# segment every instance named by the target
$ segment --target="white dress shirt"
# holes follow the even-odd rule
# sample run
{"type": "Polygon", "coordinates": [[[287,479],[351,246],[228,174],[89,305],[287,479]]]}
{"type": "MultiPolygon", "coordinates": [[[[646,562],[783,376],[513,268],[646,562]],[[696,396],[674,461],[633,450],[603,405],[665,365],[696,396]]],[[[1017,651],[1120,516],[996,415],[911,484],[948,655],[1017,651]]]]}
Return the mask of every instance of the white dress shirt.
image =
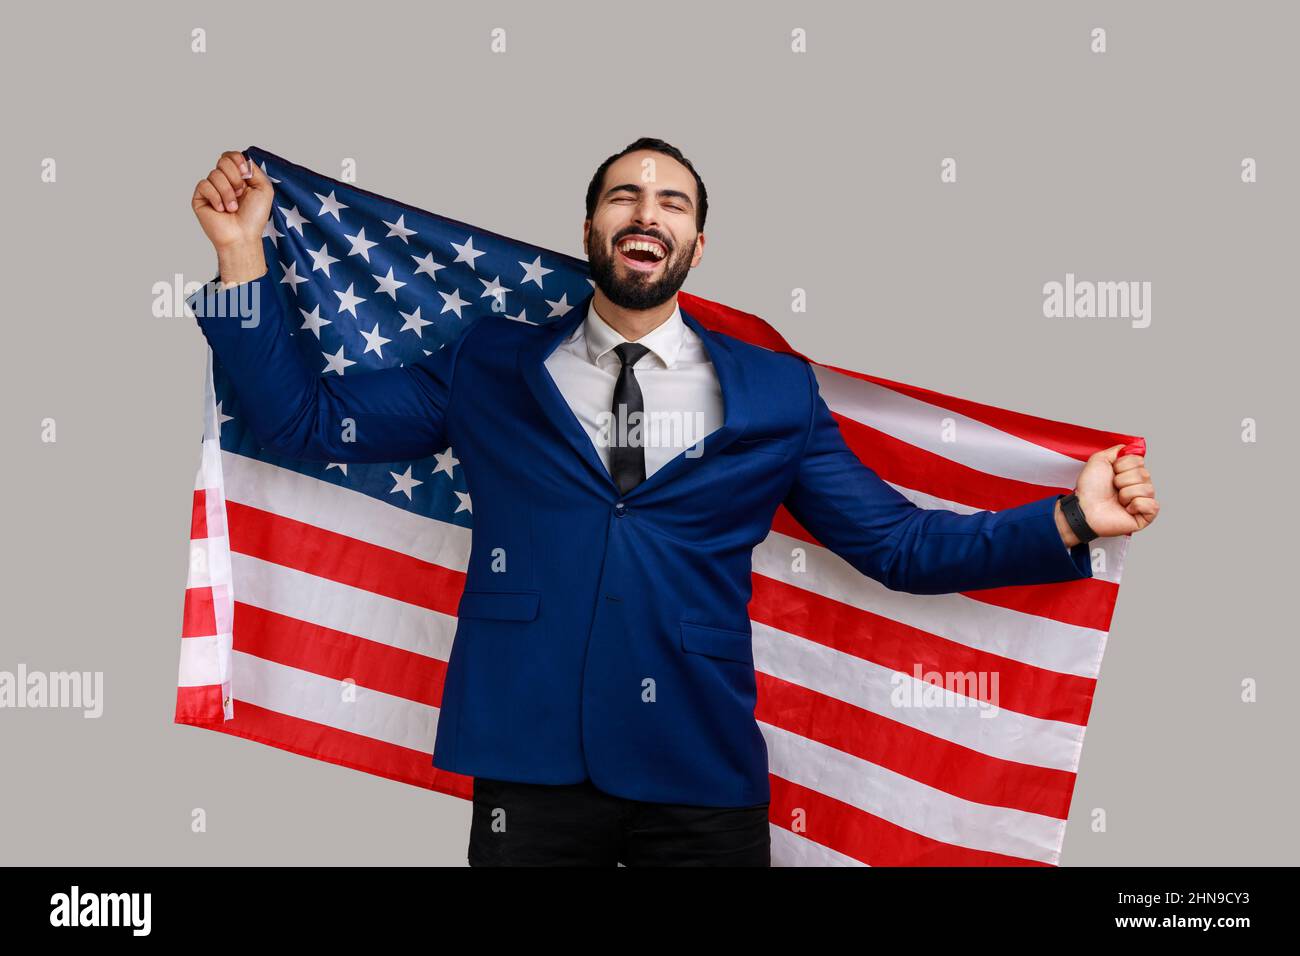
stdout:
{"type": "MultiPolygon", "coordinates": [[[[678,306],[667,320],[635,342],[650,349],[632,366],[642,393],[645,417],[642,426],[646,477],[720,427],[723,420],[723,401],[716,373],[701,338],[683,322],[678,306]]],[[[544,364],[608,469],[613,393],[622,364],[614,348],[628,340],[599,316],[592,301],[585,319],[547,358],[544,364]]]]}

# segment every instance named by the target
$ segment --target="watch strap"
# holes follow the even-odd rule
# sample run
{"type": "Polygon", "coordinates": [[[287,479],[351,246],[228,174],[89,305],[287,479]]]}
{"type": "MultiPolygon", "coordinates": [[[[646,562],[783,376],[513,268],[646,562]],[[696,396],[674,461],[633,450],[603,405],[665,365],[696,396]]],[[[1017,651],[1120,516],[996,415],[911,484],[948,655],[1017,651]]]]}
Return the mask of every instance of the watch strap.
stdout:
{"type": "Polygon", "coordinates": [[[1082,543],[1088,542],[1098,537],[1097,533],[1088,525],[1081,506],[1075,493],[1071,493],[1059,496],[1062,512],[1068,525],[1082,543]]]}

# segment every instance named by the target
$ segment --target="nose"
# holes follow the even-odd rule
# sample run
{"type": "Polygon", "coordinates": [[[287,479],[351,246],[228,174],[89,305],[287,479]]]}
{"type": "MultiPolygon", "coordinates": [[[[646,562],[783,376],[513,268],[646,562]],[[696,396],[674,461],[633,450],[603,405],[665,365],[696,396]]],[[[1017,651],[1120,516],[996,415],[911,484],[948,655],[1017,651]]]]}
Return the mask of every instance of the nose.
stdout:
{"type": "Polygon", "coordinates": [[[656,207],[654,199],[648,195],[643,195],[634,209],[632,222],[639,228],[647,229],[653,226],[657,226],[656,207]]]}

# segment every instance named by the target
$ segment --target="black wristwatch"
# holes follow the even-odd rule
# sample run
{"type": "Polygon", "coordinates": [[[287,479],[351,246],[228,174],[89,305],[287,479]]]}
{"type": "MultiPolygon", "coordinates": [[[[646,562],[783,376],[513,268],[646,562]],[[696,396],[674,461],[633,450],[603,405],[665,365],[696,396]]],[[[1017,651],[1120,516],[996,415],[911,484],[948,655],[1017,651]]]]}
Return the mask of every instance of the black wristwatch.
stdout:
{"type": "Polygon", "coordinates": [[[1068,494],[1058,496],[1064,517],[1072,530],[1079,539],[1081,544],[1095,539],[1098,535],[1088,524],[1078,500],[1077,496],[1073,491],[1068,494]]]}

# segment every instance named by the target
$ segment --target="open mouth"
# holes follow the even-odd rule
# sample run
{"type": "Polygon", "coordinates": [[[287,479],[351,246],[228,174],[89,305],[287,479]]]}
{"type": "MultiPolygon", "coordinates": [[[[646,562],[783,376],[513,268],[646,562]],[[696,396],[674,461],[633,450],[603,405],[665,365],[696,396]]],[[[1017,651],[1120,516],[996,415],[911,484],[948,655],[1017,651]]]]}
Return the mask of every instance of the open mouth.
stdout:
{"type": "Polygon", "coordinates": [[[642,236],[630,236],[617,243],[617,250],[620,257],[631,269],[647,272],[654,271],[662,261],[666,259],[667,251],[665,246],[657,240],[642,236]]]}

